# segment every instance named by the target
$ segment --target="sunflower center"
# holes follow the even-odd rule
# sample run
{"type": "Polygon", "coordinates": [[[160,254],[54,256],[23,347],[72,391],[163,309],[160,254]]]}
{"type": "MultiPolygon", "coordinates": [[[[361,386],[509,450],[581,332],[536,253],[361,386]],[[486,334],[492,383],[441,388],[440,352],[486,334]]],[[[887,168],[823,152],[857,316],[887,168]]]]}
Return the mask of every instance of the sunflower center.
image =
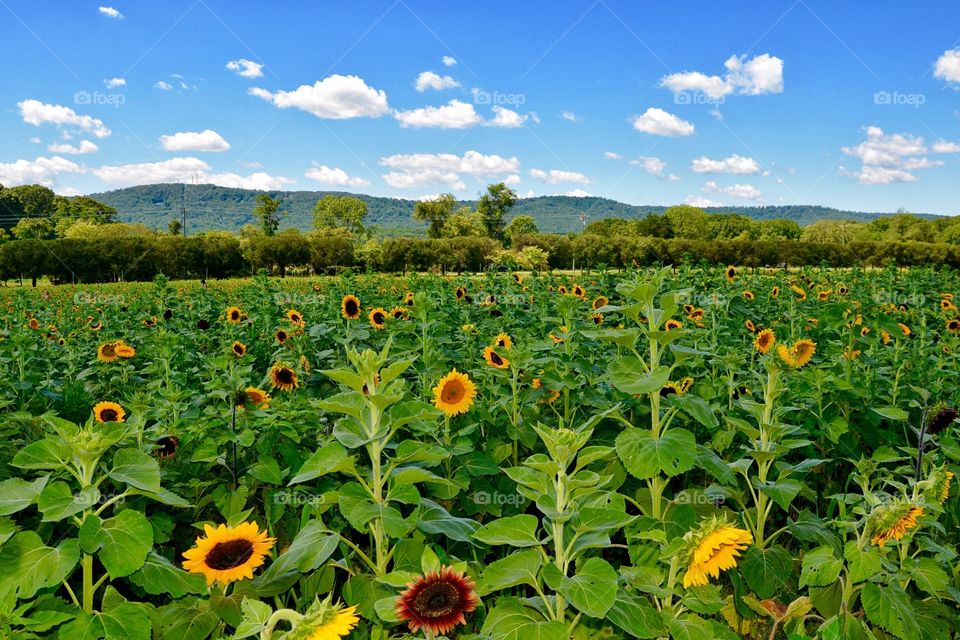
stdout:
{"type": "Polygon", "coordinates": [[[455,403],[463,396],[463,389],[458,383],[448,383],[444,388],[442,394],[443,400],[448,403],[455,403]]]}
{"type": "Polygon", "coordinates": [[[253,544],[248,540],[240,539],[217,543],[208,553],[204,561],[208,567],[215,570],[228,570],[239,566],[243,564],[252,556],[254,549],[253,544]]]}
{"type": "Polygon", "coordinates": [[[117,411],[111,408],[108,408],[101,410],[100,415],[102,422],[113,422],[117,421],[118,417],[117,411]]]}
{"type": "Polygon", "coordinates": [[[378,313],[374,314],[374,322],[377,324],[382,324],[384,321],[384,317],[381,313],[378,313]]]}
{"type": "Polygon", "coordinates": [[[114,344],[108,344],[103,346],[102,352],[104,356],[111,357],[116,356],[116,348],[114,344]]]}
{"type": "Polygon", "coordinates": [[[457,610],[461,601],[459,592],[454,585],[446,582],[439,582],[426,586],[413,601],[413,609],[420,616],[430,618],[438,618],[446,616],[457,610]]]}
{"type": "Polygon", "coordinates": [[[503,360],[502,359],[497,353],[493,352],[491,352],[490,357],[493,364],[498,366],[503,364],[503,360]]]}
{"type": "Polygon", "coordinates": [[[242,354],[243,352],[243,347],[240,345],[234,345],[234,351],[239,354],[242,354]]]}
{"type": "Polygon", "coordinates": [[[348,315],[355,315],[359,312],[357,304],[354,300],[347,300],[345,304],[345,309],[348,315]]]}
{"type": "Polygon", "coordinates": [[[282,368],[277,371],[276,376],[277,380],[281,383],[285,384],[289,384],[293,382],[293,374],[291,370],[286,368],[282,368]]]}

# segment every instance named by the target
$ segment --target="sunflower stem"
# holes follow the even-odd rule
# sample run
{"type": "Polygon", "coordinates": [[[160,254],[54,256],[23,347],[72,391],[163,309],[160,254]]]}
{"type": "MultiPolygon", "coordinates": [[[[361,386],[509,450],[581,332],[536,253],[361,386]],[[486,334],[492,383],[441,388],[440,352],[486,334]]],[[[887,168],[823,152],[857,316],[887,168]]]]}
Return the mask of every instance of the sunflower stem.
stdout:
{"type": "Polygon", "coordinates": [[[261,632],[260,636],[261,640],[270,640],[277,625],[281,621],[285,621],[289,622],[291,626],[291,630],[296,628],[299,623],[304,617],[297,612],[290,609],[281,609],[274,612],[268,620],[266,625],[261,632]]]}
{"type": "Polygon", "coordinates": [[[85,613],[93,613],[94,586],[93,579],[93,556],[89,554],[84,554],[82,561],[82,607],[85,613]]]}

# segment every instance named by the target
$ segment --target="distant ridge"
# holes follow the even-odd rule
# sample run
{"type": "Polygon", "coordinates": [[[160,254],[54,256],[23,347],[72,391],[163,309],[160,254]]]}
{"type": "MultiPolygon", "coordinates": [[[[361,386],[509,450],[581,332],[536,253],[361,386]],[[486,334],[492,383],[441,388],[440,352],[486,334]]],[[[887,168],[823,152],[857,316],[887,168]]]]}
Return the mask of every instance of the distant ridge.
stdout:
{"type": "MultiPolygon", "coordinates": [[[[143,224],[152,228],[165,228],[172,218],[179,217],[181,193],[186,207],[189,232],[219,229],[235,232],[251,221],[255,195],[263,191],[207,185],[182,185],[177,182],[130,187],[91,195],[98,200],[118,209],[120,221],[143,224]]],[[[631,205],[600,197],[575,197],[555,195],[521,199],[513,210],[513,215],[532,215],[541,231],[565,233],[578,231],[581,227],[581,215],[585,215],[587,222],[609,217],[638,218],[653,213],[662,213],[667,206],[631,205]]],[[[365,201],[368,206],[368,224],[380,226],[386,232],[422,233],[425,227],[411,218],[415,200],[410,200],[331,191],[268,191],[270,195],[281,200],[285,214],[280,228],[292,227],[304,230],[311,228],[314,202],[325,195],[352,195],[365,201]]],[[[758,220],[781,218],[792,220],[803,226],[826,218],[864,222],[890,214],[847,211],[816,205],[786,205],[778,206],[709,207],[704,210],[713,213],[739,213],[758,220]]],[[[461,205],[472,206],[474,201],[463,201],[461,205]]],[[[931,218],[938,217],[928,214],[914,214],[931,218]]]]}

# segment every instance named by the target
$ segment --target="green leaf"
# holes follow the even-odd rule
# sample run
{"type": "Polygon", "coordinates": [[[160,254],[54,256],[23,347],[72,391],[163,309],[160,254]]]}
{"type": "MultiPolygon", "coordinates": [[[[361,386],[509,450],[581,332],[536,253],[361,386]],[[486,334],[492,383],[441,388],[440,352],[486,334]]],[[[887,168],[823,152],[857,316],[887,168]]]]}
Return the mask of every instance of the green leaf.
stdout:
{"type": "Polygon", "coordinates": [[[537,576],[542,564],[542,555],[539,551],[531,549],[515,552],[486,566],[477,585],[477,594],[483,596],[501,590],[520,585],[537,586],[537,576]]]}
{"type": "Polygon", "coordinates": [[[88,526],[88,522],[96,522],[95,516],[88,516],[80,530],[79,541],[82,548],[90,553],[96,553],[99,559],[107,570],[111,579],[127,576],[143,566],[147,555],[153,544],[153,528],[143,513],[127,508],[114,517],[103,521],[100,526],[88,526]]]}
{"type": "Polygon", "coordinates": [[[721,484],[730,487],[737,487],[737,479],[735,473],[727,463],[711,449],[703,445],[698,444],[695,466],[706,471],[721,484]]]}
{"type": "Polygon", "coordinates": [[[98,504],[101,498],[100,491],[94,486],[88,486],[74,496],[68,484],[62,481],[55,481],[46,487],[39,496],[38,507],[42,514],[44,522],[58,521],[73,515],[98,504]]]}
{"type": "Polygon", "coordinates": [[[476,532],[480,529],[481,525],[473,519],[452,516],[449,512],[440,505],[428,499],[423,499],[421,514],[417,521],[418,528],[425,533],[435,535],[443,535],[455,541],[475,544],[473,537],[476,532]]]}
{"type": "Polygon", "coordinates": [[[301,467],[297,474],[289,481],[288,486],[311,480],[327,474],[349,469],[353,467],[354,461],[348,454],[347,450],[338,442],[332,442],[317,450],[301,467]]]}
{"type": "Polygon", "coordinates": [[[637,518],[626,513],[621,509],[608,508],[582,507],[576,512],[573,522],[574,528],[580,531],[604,531],[620,529],[634,521],[637,518]]]}
{"type": "Polygon", "coordinates": [[[43,490],[49,478],[45,476],[31,482],[18,478],[11,478],[0,482],[0,516],[11,515],[25,509],[34,502],[43,490]]]}
{"type": "Polygon", "coordinates": [[[290,545],[256,580],[254,586],[261,597],[271,597],[283,593],[286,589],[280,587],[287,582],[283,578],[287,576],[297,576],[317,570],[333,555],[340,543],[340,536],[326,529],[321,520],[313,520],[301,529],[290,545]]]}
{"type": "Polygon", "coordinates": [[[139,586],[147,593],[153,595],[168,594],[174,598],[180,598],[187,594],[202,594],[206,592],[205,578],[201,575],[189,573],[171,563],[170,561],[151,550],[148,554],[143,565],[135,572],[129,576],[130,582],[139,586]]]}
{"type": "Polygon", "coordinates": [[[608,375],[613,386],[625,393],[636,395],[646,394],[657,391],[668,381],[671,371],[670,367],[660,367],[651,374],[647,372],[644,363],[640,360],[632,356],[624,356],[612,362],[608,368],[608,375]]]}
{"type": "Polygon", "coordinates": [[[517,598],[506,597],[498,599],[496,604],[487,615],[481,630],[482,635],[499,640],[568,640],[566,624],[556,621],[547,623],[538,612],[522,604],[517,598]]]}
{"type": "Polygon", "coordinates": [[[920,559],[911,567],[908,574],[914,581],[918,588],[931,595],[939,597],[950,584],[950,578],[937,561],[932,558],[926,557],[920,559]]]}
{"type": "Polygon", "coordinates": [[[47,438],[42,440],[29,444],[19,451],[13,459],[12,465],[21,469],[44,470],[56,470],[65,468],[72,457],[72,451],[66,443],[52,438],[47,438]]]}
{"type": "Polygon", "coordinates": [[[233,636],[233,640],[238,640],[260,634],[266,626],[273,612],[272,608],[266,604],[248,597],[243,600],[241,604],[243,619],[237,627],[233,636]]]}
{"type": "Polygon", "coordinates": [[[876,548],[859,549],[856,541],[852,540],[847,542],[844,548],[844,556],[847,562],[850,579],[853,583],[861,582],[870,578],[876,575],[880,572],[882,565],[881,556],[876,548]]]}
{"type": "Polygon", "coordinates": [[[605,617],[633,637],[644,639],[651,639],[666,636],[668,632],[667,627],[659,611],[652,606],[646,599],[623,593],[617,596],[614,604],[605,617]]]}
{"type": "Polygon", "coordinates": [[[219,616],[211,610],[206,602],[198,601],[192,604],[176,603],[164,608],[161,613],[161,626],[164,638],[174,638],[178,640],[205,640],[221,622],[219,616]]]}
{"type": "Polygon", "coordinates": [[[669,621],[668,625],[670,636],[673,640],[715,640],[712,630],[705,621],[696,616],[691,615],[684,618],[676,618],[669,621]]]}
{"type": "Polygon", "coordinates": [[[158,494],[161,490],[160,481],[160,470],[156,460],[151,456],[135,449],[128,449],[118,450],[113,459],[113,466],[108,474],[113,480],[125,483],[135,488],[158,494]]]}
{"type": "Polygon", "coordinates": [[[790,504],[803,488],[804,485],[798,480],[790,478],[780,479],[775,482],[755,483],[761,492],[768,496],[779,506],[785,510],[789,510],[790,504]]]}
{"type": "Polygon", "coordinates": [[[695,421],[699,424],[709,429],[715,429],[719,426],[719,422],[714,411],[706,401],[698,396],[688,394],[681,396],[673,396],[673,402],[678,406],[695,421]]]}
{"type": "Polygon", "coordinates": [[[896,585],[881,586],[872,582],[868,582],[861,593],[861,601],[868,620],[873,624],[878,626],[902,640],[910,640],[921,637],[918,623],[908,597],[900,587],[896,585]]]}
{"type": "Polygon", "coordinates": [[[616,448],[618,456],[628,471],[638,479],[643,480],[655,477],[661,472],[668,476],[674,476],[686,472],[692,468],[697,456],[696,439],[691,432],[677,428],[670,430],[655,440],[649,431],[635,428],[627,428],[616,439],[616,448]]]}
{"type": "Polygon", "coordinates": [[[0,550],[0,594],[11,594],[23,599],[30,599],[41,589],[57,585],[72,573],[80,557],[80,550],[76,539],[69,539],[61,542],[56,548],[45,546],[39,536],[34,531],[23,531],[12,537],[0,550]]]}
{"type": "Polygon", "coordinates": [[[885,418],[892,421],[901,422],[907,421],[909,418],[909,414],[904,410],[900,408],[890,406],[892,407],[873,407],[873,411],[885,418]]]}
{"type": "Polygon", "coordinates": [[[474,534],[475,539],[491,546],[504,544],[516,547],[527,547],[541,545],[540,541],[537,536],[538,519],[534,516],[526,513],[506,518],[497,519],[485,525],[474,534]]]}
{"type": "Polygon", "coordinates": [[[761,549],[755,546],[751,546],[744,555],[739,565],[747,584],[759,598],[764,599],[771,598],[785,586],[791,578],[793,570],[793,560],[791,554],[781,547],[776,546],[765,549],[761,549]]]}
{"type": "Polygon", "coordinates": [[[576,575],[572,578],[564,577],[558,591],[576,608],[587,616],[595,618],[604,618],[616,600],[618,588],[618,576],[616,570],[607,562],[601,558],[593,557],[578,565],[576,575]]]}
{"type": "Polygon", "coordinates": [[[828,546],[821,546],[806,553],[803,558],[799,586],[825,586],[831,584],[837,580],[843,567],[843,561],[835,556],[832,548],[828,546]]]}

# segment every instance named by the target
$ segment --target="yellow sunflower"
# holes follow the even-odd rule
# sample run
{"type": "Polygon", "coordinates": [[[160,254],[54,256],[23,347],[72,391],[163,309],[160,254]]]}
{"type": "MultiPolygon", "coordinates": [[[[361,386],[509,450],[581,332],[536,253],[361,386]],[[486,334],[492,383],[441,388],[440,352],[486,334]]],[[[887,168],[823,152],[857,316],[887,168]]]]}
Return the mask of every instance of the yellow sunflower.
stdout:
{"type": "Polygon", "coordinates": [[[595,313],[591,315],[591,317],[595,325],[602,325],[604,321],[604,317],[603,314],[595,313]]]}
{"type": "Polygon", "coordinates": [[[745,291],[742,294],[745,300],[751,301],[755,299],[755,294],[751,291],[747,290],[745,291]]]}
{"type": "Polygon", "coordinates": [[[736,271],[735,267],[731,265],[726,268],[725,273],[726,278],[729,282],[733,282],[736,277],[736,271]]]}
{"type": "Polygon", "coordinates": [[[904,337],[908,337],[912,334],[910,328],[906,325],[902,323],[898,323],[898,325],[904,337]]]}
{"type": "Polygon", "coordinates": [[[383,330],[386,326],[385,321],[386,323],[387,312],[382,308],[378,307],[375,308],[369,313],[368,318],[371,326],[378,330],[383,330]]]}
{"type": "Polygon", "coordinates": [[[244,315],[242,311],[239,307],[233,306],[226,309],[226,315],[227,321],[233,324],[237,324],[243,321],[244,315]]]}
{"type": "Polygon", "coordinates": [[[332,604],[328,601],[316,601],[307,611],[297,626],[295,637],[300,640],[338,640],[350,634],[359,621],[355,606],[345,608],[340,604],[332,604]]]}
{"type": "Polygon", "coordinates": [[[467,292],[464,286],[458,286],[455,292],[455,297],[458,301],[463,300],[467,292]]]}
{"type": "Polygon", "coordinates": [[[97,357],[101,362],[105,362],[107,363],[116,361],[118,358],[117,349],[118,343],[112,342],[100,344],[97,351],[97,357]]]}
{"type": "Polygon", "coordinates": [[[579,284],[574,284],[571,290],[571,294],[576,297],[581,299],[585,297],[586,292],[579,284]]]}
{"type": "Polygon", "coordinates": [[[889,540],[901,540],[910,531],[918,526],[918,519],[924,515],[925,511],[923,507],[916,506],[904,501],[899,501],[892,504],[884,505],[875,508],[870,517],[873,536],[870,543],[883,548],[889,540]]]}
{"type": "Polygon", "coordinates": [[[294,309],[289,309],[286,313],[287,319],[294,325],[301,328],[305,327],[305,322],[302,315],[298,310],[294,309]]]}
{"type": "Polygon", "coordinates": [[[341,305],[341,313],[344,318],[350,320],[355,320],[359,318],[361,313],[361,306],[360,301],[356,296],[349,294],[342,298],[341,305]]]}
{"type": "Polygon", "coordinates": [[[756,333],[757,329],[756,325],[755,324],[752,320],[748,319],[747,319],[744,324],[746,329],[750,332],[752,333],[756,333]]]}
{"type": "Polygon", "coordinates": [[[299,387],[299,383],[297,377],[296,372],[281,362],[276,362],[269,372],[269,376],[272,386],[283,391],[291,391],[299,387]]]}
{"type": "Polygon", "coordinates": [[[40,325],[39,321],[35,318],[31,318],[28,322],[28,327],[33,330],[37,330],[39,329],[40,325]]]}
{"type": "Polygon", "coordinates": [[[239,341],[235,341],[231,346],[231,350],[234,355],[239,358],[245,355],[247,351],[246,345],[239,341]]]}
{"type": "Polygon", "coordinates": [[[484,349],[483,354],[484,358],[489,366],[499,369],[504,369],[508,368],[510,364],[508,360],[499,355],[492,346],[489,346],[484,349]]]}
{"type": "Polygon", "coordinates": [[[121,341],[116,344],[116,355],[121,358],[128,359],[133,358],[136,354],[135,348],[121,341]]]}
{"type": "Polygon", "coordinates": [[[512,340],[508,333],[500,332],[495,338],[493,342],[494,346],[508,350],[512,349],[512,340]]]}
{"type": "Polygon", "coordinates": [[[604,296],[599,296],[593,300],[592,306],[594,310],[600,309],[601,307],[606,306],[609,302],[608,298],[604,296]]]}
{"type": "Polygon", "coordinates": [[[778,346],[778,355],[783,362],[792,368],[798,368],[802,367],[808,363],[816,352],[816,343],[808,339],[799,339],[790,348],[782,344],[778,346]]]}
{"type": "Polygon", "coordinates": [[[433,390],[434,396],[434,406],[448,416],[452,417],[467,412],[472,405],[476,396],[476,386],[470,379],[468,375],[454,369],[440,380],[433,390]]]}
{"type": "Polygon", "coordinates": [[[119,404],[112,402],[99,402],[93,408],[93,413],[96,421],[100,423],[117,422],[124,422],[125,416],[125,411],[119,404]]]}
{"type": "Polygon", "coordinates": [[[679,329],[683,327],[683,324],[677,320],[673,319],[668,319],[663,328],[667,331],[670,331],[675,329],[679,329]]]}
{"type": "Polygon", "coordinates": [[[265,391],[255,387],[248,387],[238,395],[236,405],[241,408],[249,405],[256,409],[265,410],[269,408],[269,403],[272,397],[265,391]]]}
{"type": "Polygon", "coordinates": [[[762,329],[756,336],[754,343],[755,349],[762,354],[767,354],[776,342],[776,338],[772,329],[762,329]]]}
{"type": "Polygon", "coordinates": [[[711,578],[718,578],[721,572],[736,567],[738,557],[753,541],[752,535],[749,531],[735,527],[718,520],[713,520],[698,531],[686,533],[685,538],[687,542],[686,572],[683,578],[683,586],[687,588],[694,586],[706,586],[711,578]]]}
{"type": "Polygon", "coordinates": [[[780,290],[778,286],[774,286],[772,290],[771,291],[771,297],[775,299],[778,298],[780,290]]]}
{"type": "Polygon", "coordinates": [[[406,318],[409,312],[407,308],[402,306],[395,306],[390,312],[393,318],[398,320],[406,318]]]}
{"type": "Polygon", "coordinates": [[[266,531],[260,532],[256,522],[246,522],[234,527],[228,527],[222,524],[215,528],[209,525],[204,525],[204,536],[197,538],[195,546],[183,553],[185,559],[183,566],[187,571],[204,575],[209,586],[215,582],[224,585],[243,579],[252,579],[254,569],[262,565],[267,552],[273,547],[275,540],[267,535],[266,531]]]}

